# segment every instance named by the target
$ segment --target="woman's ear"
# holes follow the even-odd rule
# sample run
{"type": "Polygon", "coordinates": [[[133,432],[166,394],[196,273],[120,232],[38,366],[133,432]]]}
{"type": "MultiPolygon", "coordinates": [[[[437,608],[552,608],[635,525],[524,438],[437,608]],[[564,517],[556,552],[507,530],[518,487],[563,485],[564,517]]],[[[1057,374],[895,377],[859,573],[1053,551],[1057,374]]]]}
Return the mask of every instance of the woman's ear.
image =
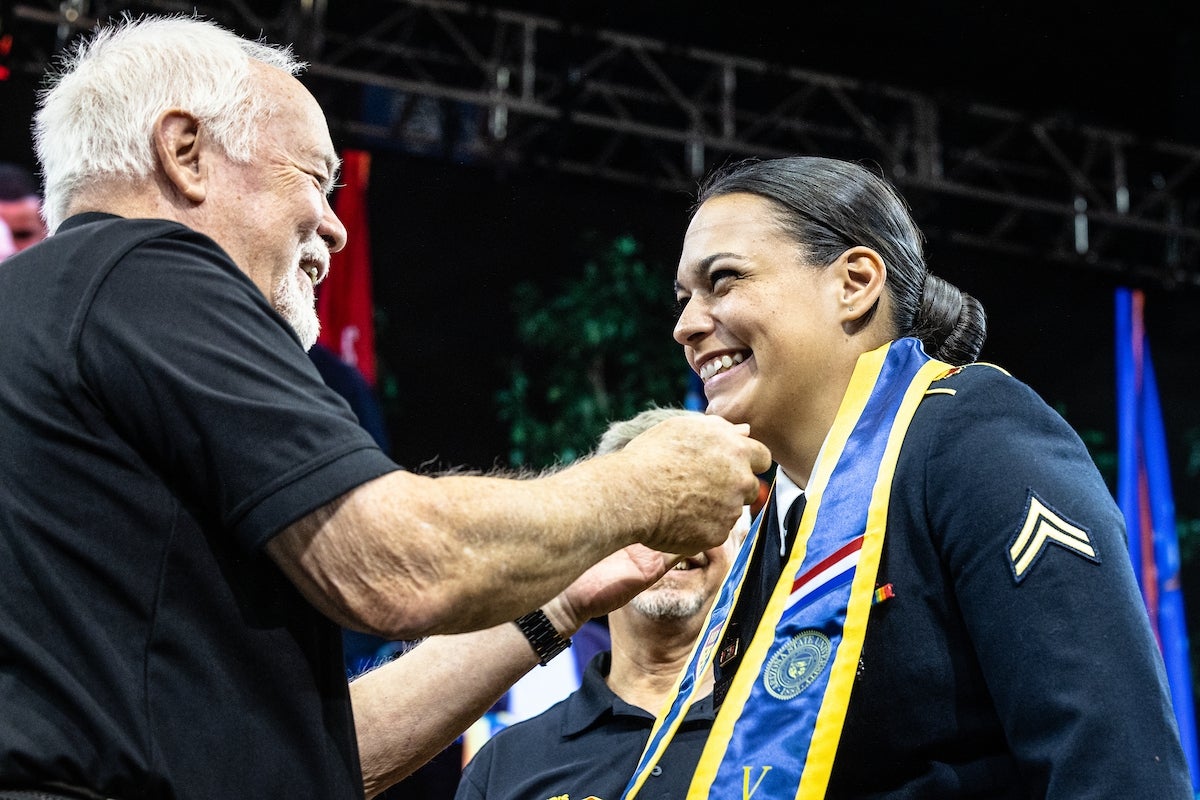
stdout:
{"type": "Polygon", "coordinates": [[[870,320],[883,292],[886,279],[886,266],[881,256],[873,249],[863,246],[856,246],[845,251],[834,264],[840,283],[839,289],[844,323],[855,323],[864,324],[870,320]]]}
{"type": "Polygon", "coordinates": [[[162,113],[155,124],[153,132],[153,142],[164,179],[170,184],[186,199],[197,204],[204,201],[207,189],[205,165],[201,158],[201,134],[199,121],[191,113],[178,109],[171,109],[162,113]]]}

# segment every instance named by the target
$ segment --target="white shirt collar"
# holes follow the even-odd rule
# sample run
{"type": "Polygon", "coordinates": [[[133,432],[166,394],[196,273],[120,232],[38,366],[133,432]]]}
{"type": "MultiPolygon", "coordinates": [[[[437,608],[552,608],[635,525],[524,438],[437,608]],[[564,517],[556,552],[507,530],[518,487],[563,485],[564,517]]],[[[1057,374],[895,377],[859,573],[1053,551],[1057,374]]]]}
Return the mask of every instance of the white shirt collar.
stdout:
{"type": "Polygon", "coordinates": [[[775,496],[775,507],[777,515],[778,527],[781,536],[779,544],[781,557],[786,551],[784,521],[787,511],[791,508],[792,502],[805,492],[787,476],[782,469],[777,467],[776,472],[774,492],[775,496]]]}

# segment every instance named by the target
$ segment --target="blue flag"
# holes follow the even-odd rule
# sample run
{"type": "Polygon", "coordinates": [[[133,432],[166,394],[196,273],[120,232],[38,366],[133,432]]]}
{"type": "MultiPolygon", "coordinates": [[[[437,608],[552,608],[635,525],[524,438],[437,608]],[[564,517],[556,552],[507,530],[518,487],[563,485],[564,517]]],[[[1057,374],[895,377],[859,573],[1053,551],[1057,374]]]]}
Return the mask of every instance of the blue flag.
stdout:
{"type": "Polygon", "coordinates": [[[1118,429],[1117,500],[1126,521],[1132,563],[1157,641],[1162,652],[1183,749],[1189,765],[1193,787],[1200,787],[1194,705],[1189,660],[1189,648],[1179,574],[1180,561],[1165,436],[1153,366],[1143,323],[1143,292],[1120,288],[1116,292],[1116,354],[1118,429]]]}

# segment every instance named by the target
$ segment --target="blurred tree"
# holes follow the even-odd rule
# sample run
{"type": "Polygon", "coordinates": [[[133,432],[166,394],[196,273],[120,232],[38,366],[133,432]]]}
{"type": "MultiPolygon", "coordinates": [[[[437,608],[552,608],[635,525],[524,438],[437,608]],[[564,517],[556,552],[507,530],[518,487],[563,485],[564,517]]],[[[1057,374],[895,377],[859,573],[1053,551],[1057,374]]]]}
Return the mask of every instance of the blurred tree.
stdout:
{"type": "Polygon", "coordinates": [[[584,266],[581,274],[568,278],[555,294],[546,296],[538,285],[528,281],[515,286],[512,306],[517,322],[517,353],[509,367],[510,385],[496,394],[500,418],[510,424],[508,461],[511,466],[537,469],[574,460],[590,452],[610,421],[630,417],[650,405],[682,405],[687,389],[687,369],[678,345],[670,339],[674,305],[670,290],[671,269],[647,265],[639,256],[639,245],[631,236],[622,236],[610,242],[588,242],[588,249],[597,253],[584,266]]]}

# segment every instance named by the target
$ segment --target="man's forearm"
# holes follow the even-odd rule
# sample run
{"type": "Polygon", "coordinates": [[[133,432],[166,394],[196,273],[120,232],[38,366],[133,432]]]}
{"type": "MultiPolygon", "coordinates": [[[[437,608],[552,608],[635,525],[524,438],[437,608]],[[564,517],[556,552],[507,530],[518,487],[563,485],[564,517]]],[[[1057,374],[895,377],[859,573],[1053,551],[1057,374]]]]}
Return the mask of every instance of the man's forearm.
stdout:
{"type": "MultiPolygon", "coordinates": [[[[369,798],[406,776],[441,751],[489,709],[519,679],[539,661],[532,646],[515,624],[506,623],[475,633],[431,637],[401,657],[353,681],[350,688],[366,792],[369,798]]],[[[670,557],[635,544],[595,564],[562,593],[541,608],[561,638],[572,636],[587,620],[607,614],[658,580],[674,562],[670,557]]]]}
{"type": "Polygon", "coordinates": [[[563,475],[533,480],[509,480],[484,477],[423,477],[400,472],[378,478],[294,524],[267,544],[272,555],[311,602],[337,623],[390,639],[412,639],[486,629],[547,602],[592,564],[631,541],[635,512],[627,509],[604,514],[605,480],[619,471],[580,466],[563,475]]]}
{"type": "Polygon", "coordinates": [[[538,661],[527,640],[514,624],[508,623],[479,632],[429,638],[404,655],[354,680],[350,687],[366,796],[371,798],[408,775],[443,750],[480,717],[538,661]]]}
{"type": "Polygon", "coordinates": [[[758,495],[757,471],[765,470],[771,459],[765,448],[747,437],[748,426],[732,426],[717,417],[668,419],[640,436],[619,452],[586,459],[536,480],[515,480],[477,476],[424,477],[401,471],[386,474],[309,513],[270,540],[266,550],[312,604],[339,624],[396,640],[484,629],[515,617],[548,601],[591,565],[628,544],[639,541],[665,553],[691,554],[723,542],[747,499],[758,495]]]}

